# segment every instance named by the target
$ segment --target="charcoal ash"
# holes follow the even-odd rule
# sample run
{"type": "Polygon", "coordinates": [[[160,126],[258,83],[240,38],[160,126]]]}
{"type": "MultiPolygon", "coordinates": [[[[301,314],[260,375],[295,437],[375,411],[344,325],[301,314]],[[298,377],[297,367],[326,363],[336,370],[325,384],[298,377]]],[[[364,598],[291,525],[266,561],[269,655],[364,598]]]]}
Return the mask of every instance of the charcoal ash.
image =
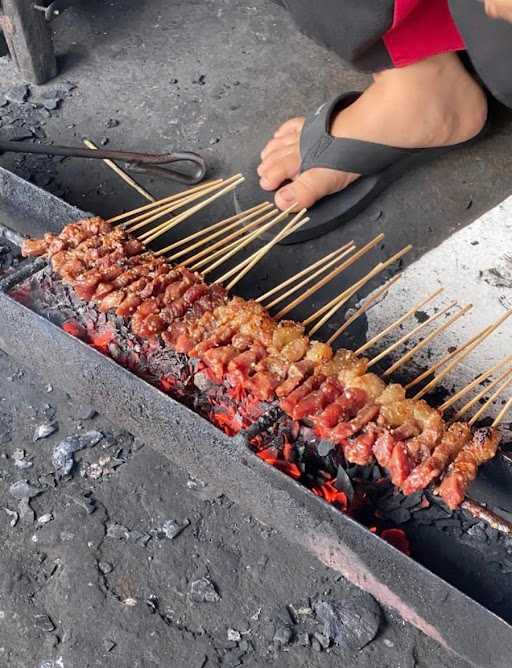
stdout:
{"type": "Polygon", "coordinates": [[[59,426],[57,422],[53,420],[47,421],[37,426],[34,432],[33,439],[32,439],[34,443],[39,440],[44,439],[52,435],[58,430],[59,426]]]}
{"type": "Polygon", "coordinates": [[[68,436],[55,447],[53,452],[52,459],[55,472],[60,478],[70,474],[75,464],[74,454],[82,449],[91,448],[98,444],[103,439],[103,433],[96,431],[89,431],[83,434],[77,434],[68,436]]]}
{"type": "Polygon", "coordinates": [[[203,577],[190,583],[189,594],[192,601],[205,603],[215,603],[221,600],[221,597],[214,583],[207,577],[203,577]]]}

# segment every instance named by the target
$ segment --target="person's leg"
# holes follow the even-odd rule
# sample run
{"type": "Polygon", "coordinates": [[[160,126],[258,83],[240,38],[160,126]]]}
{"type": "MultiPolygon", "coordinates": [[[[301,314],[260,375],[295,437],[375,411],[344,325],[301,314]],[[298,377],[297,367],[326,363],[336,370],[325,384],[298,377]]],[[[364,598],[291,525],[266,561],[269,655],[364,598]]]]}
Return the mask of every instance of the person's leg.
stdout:
{"type": "MultiPolygon", "coordinates": [[[[467,72],[456,54],[445,53],[402,68],[386,70],[374,76],[374,83],[349,107],[340,112],[333,121],[330,131],[333,136],[359,139],[407,148],[418,148],[450,145],[463,142],[478,134],[485,123],[487,112],[486,98],[481,88],[467,72]]],[[[278,130],[262,152],[258,170],[261,188],[270,191],[278,189],[275,198],[277,206],[284,210],[296,200],[299,208],[312,206],[317,200],[342,189],[358,178],[357,174],[317,168],[299,174],[300,160],[299,142],[303,119],[298,117],[287,122],[278,130]],[[290,184],[280,187],[290,179],[290,184]]]]}

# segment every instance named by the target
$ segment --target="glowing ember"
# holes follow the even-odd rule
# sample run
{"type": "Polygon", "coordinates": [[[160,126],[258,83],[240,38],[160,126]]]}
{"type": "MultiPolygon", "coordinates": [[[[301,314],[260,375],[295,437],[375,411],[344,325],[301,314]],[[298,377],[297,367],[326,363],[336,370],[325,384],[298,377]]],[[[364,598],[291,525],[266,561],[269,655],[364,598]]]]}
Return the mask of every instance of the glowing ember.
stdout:
{"type": "Polygon", "coordinates": [[[100,351],[100,352],[107,353],[109,344],[114,340],[115,336],[113,332],[109,328],[100,332],[89,332],[90,340],[90,345],[100,351]]]}
{"type": "Polygon", "coordinates": [[[65,332],[71,335],[76,337],[80,337],[82,334],[82,330],[81,328],[76,322],[72,321],[67,321],[63,323],[62,327],[65,332]]]}
{"type": "Polygon", "coordinates": [[[218,426],[223,432],[229,436],[237,435],[242,427],[241,420],[234,410],[231,408],[224,407],[221,411],[213,411],[210,415],[212,422],[218,426]]]}
{"type": "Polygon", "coordinates": [[[410,543],[405,532],[401,529],[396,528],[394,529],[384,529],[380,534],[381,538],[392,545],[399,550],[409,556],[411,555],[410,543]]]}
{"type": "Polygon", "coordinates": [[[337,490],[333,482],[330,481],[318,486],[312,487],[311,490],[314,494],[322,498],[331,504],[336,506],[343,512],[347,512],[348,508],[348,500],[345,493],[337,490]]]}
{"type": "Polygon", "coordinates": [[[278,459],[273,448],[267,448],[269,449],[262,450],[256,453],[258,457],[287,475],[297,480],[301,477],[302,473],[300,469],[296,464],[278,459]]]}
{"type": "Polygon", "coordinates": [[[174,388],[176,384],[176,380],[174,377],[170,376],[165,376],[167,377],[162,377],[159,382],[161,389],[166,392],[169,392],[174,389],[174,388]]]}

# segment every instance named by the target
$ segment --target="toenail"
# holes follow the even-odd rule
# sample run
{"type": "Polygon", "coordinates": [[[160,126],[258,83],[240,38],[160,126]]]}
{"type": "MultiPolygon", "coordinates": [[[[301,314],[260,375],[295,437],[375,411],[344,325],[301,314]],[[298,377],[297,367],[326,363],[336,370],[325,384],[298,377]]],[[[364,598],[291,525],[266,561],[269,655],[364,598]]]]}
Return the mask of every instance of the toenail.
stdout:
{"type": "Polygon", "coordinates": [[[286,187],[279,190],[278,194],[283,203],[291,205],[296,200],[295,195],[292,188],[288,187],[286,187]]]}

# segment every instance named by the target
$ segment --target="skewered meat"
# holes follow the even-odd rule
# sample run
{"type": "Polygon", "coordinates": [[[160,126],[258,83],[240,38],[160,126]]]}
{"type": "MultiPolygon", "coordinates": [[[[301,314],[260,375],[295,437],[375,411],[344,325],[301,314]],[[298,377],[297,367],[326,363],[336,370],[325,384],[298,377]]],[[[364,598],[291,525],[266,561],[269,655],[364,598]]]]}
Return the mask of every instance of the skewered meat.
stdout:
{"type": "Polygon", "coordinates": [[[376,460],[406,494],[422,489],[438,478],[442,480],[439,493],[451,508],[459,505],[480,464],[494,456],[499,440],[496,430],[479,430],[472,436],[468,426],[459,422],[446,427],[441,415],[424,401],[407,399],[404,388],[397,384],[386,385],[376,374],[367,372],[369,361],[344,348],[334,353],[329,345],[308,339],[302,325],[289,321],[275,322],[259,303],[228,296],[220,285],[207,286],[199,275],[182,266],[171,267],[165,258],[155,256],[121,227],[114,229],[99,218],[71,223],[58,235],[46,234],[42,240],[27,240],[22,248],[25,255],[48,255],[54,271],[84,300],[96,302],[101,313],[114,310],[118,316],[128,318],[133,332],[142,339],[160,336],[166,345],[195,359],[201,369],[207,369],[212,381],[230,386],[236,397],[252,395],[261,401],[279,400],[279,405],[299,429],[302,421],[318,438],[328,440],[342,450],[348,463],[364,465],[376,460]]]}
{"type": "Polygon", "coordinates": [[[480,466],[495,456],[500,440],[499,432],[490,428],[483,428],[475,430],[472,440],[464,445],[450,467],[439,488],[439,493],[447,505],[453,510],[461,504],[470,485],[475,479],[480,466]]]}

